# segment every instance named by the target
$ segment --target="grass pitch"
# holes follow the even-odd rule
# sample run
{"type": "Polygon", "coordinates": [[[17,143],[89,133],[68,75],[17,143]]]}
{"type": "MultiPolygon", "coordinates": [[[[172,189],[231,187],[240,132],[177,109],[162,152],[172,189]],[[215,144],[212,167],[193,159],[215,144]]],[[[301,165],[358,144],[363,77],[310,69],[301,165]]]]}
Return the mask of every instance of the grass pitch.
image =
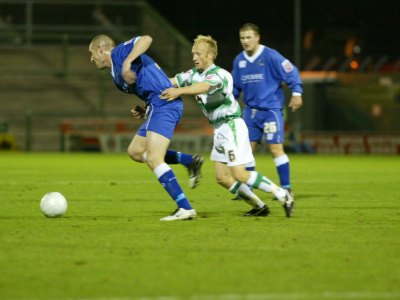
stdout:
{"type": "MultiPolygon", "coordinates": [[[[292,178],[297,204],[293,219],[285,219],[283,208],[269,195],[257,192],[271,208],[270,217],[248,218],[240,216],[250,208],[243,202],[230,200],[232,194],[215,184],[213,164],[209,161],[204,164],[202,184],[194,190],[187,189],[187,172],[182,166],[173,166],[175,173],[199,216],[196,220],[165,223],[158,219],[174,211],[175,205],[145,165],[131,162],[126,155],[86,154],[42,154],[0,153],[0,299],[80,299],[93,300],[166,299],[400,299],[400,187],[400,158],[396,156],[291,156],[292,178]],[[39,203],[42,196],[49,191],[59,191],[66,196],[69,206],[67,214],[62,218],[47,219],[40,212],[39,203]]],[[[265,155],[257,155],[257,169],[277,183],[277,176],[271,158],[265,155]]]]}

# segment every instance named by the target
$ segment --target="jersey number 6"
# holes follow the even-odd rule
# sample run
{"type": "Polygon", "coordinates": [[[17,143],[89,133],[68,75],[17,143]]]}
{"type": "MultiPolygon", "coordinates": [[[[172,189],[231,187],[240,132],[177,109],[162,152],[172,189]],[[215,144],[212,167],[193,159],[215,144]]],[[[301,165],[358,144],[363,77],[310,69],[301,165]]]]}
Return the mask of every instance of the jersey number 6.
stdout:
{"type": "Polygon", "coordinates": [[[232,162],[236,160],[236,158],[233,150],[229,150],[228,152],[229,160],[232,162]]]}

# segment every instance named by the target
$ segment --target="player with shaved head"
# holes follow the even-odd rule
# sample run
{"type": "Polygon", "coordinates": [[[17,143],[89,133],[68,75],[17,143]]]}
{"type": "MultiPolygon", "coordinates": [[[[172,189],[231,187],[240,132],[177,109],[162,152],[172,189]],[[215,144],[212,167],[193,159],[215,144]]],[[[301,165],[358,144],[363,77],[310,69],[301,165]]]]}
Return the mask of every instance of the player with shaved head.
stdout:
{"type": "Polygon", "coordinates": [[[171,215],[161,218],[162,221],[186,220],[196,217],[196,213],[179,184],[173,171],[168,164],[174,164],[179,163],[187,167],[189,174],[189,184],[191,188],[196,187],[201,176],[201,169],[204,159],[196,155],[191,155],[167,149],[175,129],[183,114],[183,104],[180,98],[173,102],[167,102],[160,99],[161,92],[171,86],[169,79],[163,70],[158,66],[154,60],[145,53],[152,43],[152,39],[149,35],[137,36],[123,43],[116,45],[113,39],[103,34],[93,38],[89,46],[89,50],[91,57],[91,62],[95,64],[98,69],[110,68],[112,78],[117,88],[126,93],[137,95],[145,104],[145,108],[138,106],[131,110],[135,118],[145,120],[132,140],[128,148],[128,155],[137,162],[146,162],[159,181],[176,203],[177,208],[171,215]]]}

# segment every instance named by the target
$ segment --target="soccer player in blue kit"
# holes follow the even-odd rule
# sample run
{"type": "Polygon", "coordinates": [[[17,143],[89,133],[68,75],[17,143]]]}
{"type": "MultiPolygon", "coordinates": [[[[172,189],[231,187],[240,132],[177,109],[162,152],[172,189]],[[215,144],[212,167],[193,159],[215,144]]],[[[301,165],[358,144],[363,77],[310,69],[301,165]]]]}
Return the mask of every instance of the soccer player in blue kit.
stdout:
{"type": "MultiPolygon", "coordinates": [[[[261,143],[264,134],[275,164],[280,180],[281,187],[286,189],[294,196],[291,188],[290,175],[289,159],[284,150],[284,114],[283,110],[285,101],[282,85],[284,81],[292,92],[292,96],[288,106],[294,111],[300,108],[303,104],[302,95],[303,92],[302,83],[298,70],[290,61],[281,55],[278,51],[260,44],[260,35],[259,28],[254,24],[250,23],[246,23],[239,29],[240,41],[244,50],[234,58],[232,74],[234,82],[234,95],[237,99],[242,91],[245,105],[243,113],[243,118],[248,126],[250,139],[253,152],[255,151],[257,144],[261,143]]],[[[246,166],[248,170],[255,170],[255,163],[246,166]]]]}
{"type": "Polygon", "coordinates": [[[171,215],[161,218],[162,221],[186,220],[196,218],[196,211],[192,207],[179,184],[174,173],[167,163],[173,164],[180,163],[186,166],[189,172],[189,184],[192,189],[197,185],[201,175],[201,169],[204,159],[196,155],[191,155],[167,149],[174,131],[183,114],[183,104],[181,100],[169,102],[159,99],[162,91],[172,86],[169,79],[162,69],[145,53],[152,43],[152,39],[149,35],[137,36],[123,43],[116,45],[113,39],[104,34],[94,37],[89,46],[89,51],[91,55],[91,60],[98,69],[111,68],[111,75],[116,86],[123,92],[136,95],[146,103],[146,109],[137,105],[132,111],[135,118],[145,120],[130,143],[127,151],[130,157],[137,162],[146,162],[166,190],[176,203],[178,207],[171,215]]]}

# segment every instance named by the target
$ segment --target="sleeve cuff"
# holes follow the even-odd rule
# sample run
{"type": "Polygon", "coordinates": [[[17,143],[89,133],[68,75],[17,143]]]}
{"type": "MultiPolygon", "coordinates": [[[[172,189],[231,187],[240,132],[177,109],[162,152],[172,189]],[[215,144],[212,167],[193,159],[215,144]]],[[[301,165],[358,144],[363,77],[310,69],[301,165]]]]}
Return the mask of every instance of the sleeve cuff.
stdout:
{"type": "Polygon", "coordinates": [[[293,92],[292,95],[293,96],[302,96],[302,93],[297,92],[293,92]]]}

